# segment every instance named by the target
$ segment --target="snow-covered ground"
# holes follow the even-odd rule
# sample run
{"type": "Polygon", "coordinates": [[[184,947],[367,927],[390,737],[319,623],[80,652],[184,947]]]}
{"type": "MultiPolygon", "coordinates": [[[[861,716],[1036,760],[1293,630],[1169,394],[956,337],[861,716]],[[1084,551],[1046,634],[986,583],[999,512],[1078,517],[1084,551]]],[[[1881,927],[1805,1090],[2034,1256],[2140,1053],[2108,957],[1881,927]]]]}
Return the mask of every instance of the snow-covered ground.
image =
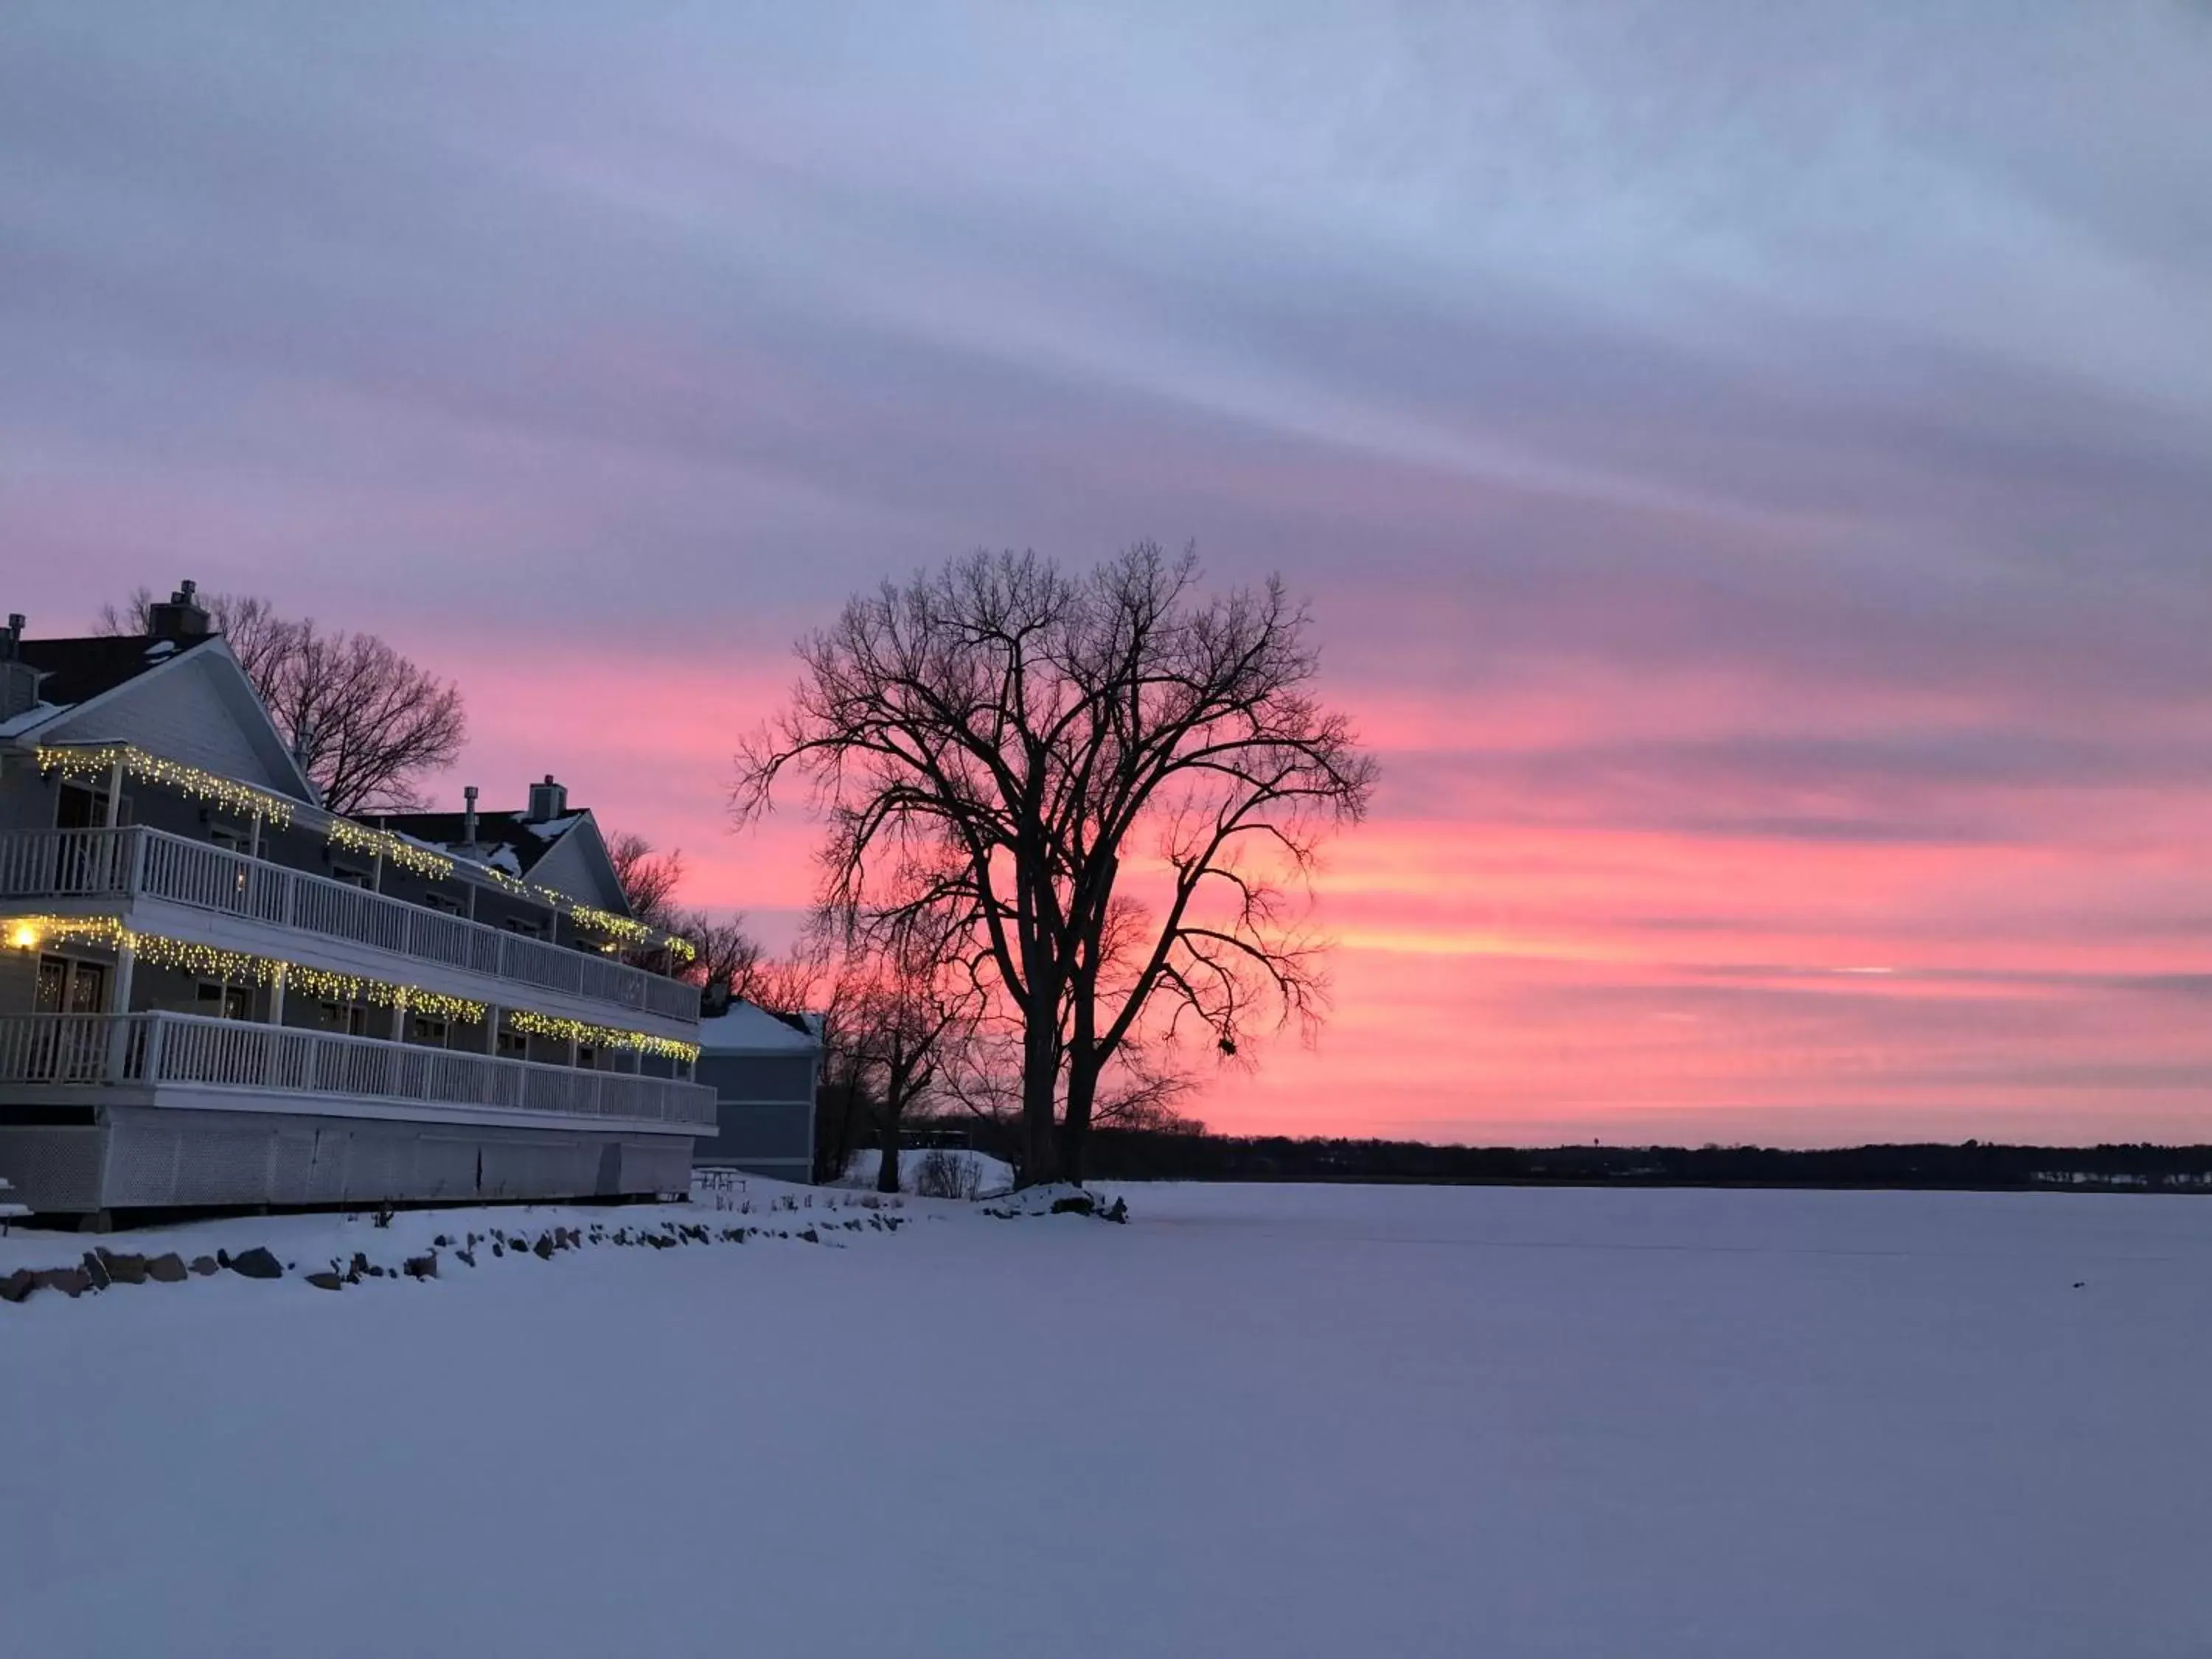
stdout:
{"type": "MultiPolygon", "coordinates": [[[[656,1250],[599,1247],[329,1291],[231,1275],[0,1308],[0,1654],[1283,1656],[2180,1656],[2211,1652],[2212,1203],[2155,1197],[1173,1187],[1128,1188],[1129,1226],[1068,1218],[1004,1221],[908,1199],[906,1227],[656,1250]]],[[[185,1230],[183,1239],[327,1254],[345,1223],[299,1218],[185,1230]]],[[[56,1265],[56,1242],[16,1232],[0,1265],[56,1265]]],[[[583,1211],[562,1224],[649,1224],[655,1212],[583,1211]]]]}

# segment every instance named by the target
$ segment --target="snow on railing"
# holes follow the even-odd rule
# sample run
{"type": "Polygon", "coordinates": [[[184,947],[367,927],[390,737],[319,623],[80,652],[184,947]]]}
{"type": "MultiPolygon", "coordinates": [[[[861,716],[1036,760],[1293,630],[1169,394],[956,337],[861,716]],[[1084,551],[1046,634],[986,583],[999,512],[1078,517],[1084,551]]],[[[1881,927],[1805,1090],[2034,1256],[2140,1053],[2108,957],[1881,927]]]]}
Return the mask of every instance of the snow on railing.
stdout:
{"type": "Polygon", "coordinates": [[[0,899],[137,894],[281,926],[680,1019],[697,1017],[697,988],[637,968],[172,834],[142,827],[30,831],[0,837],[0,899]]]}
{"type": "Polygon", "coordinates": [[[502,1110],[640,1123],[708,1127],[716,1121],[714,1091],[686,1080],[542,1064],[407,1043],[193,1015],[149,1012],[124,1015],[0,1015],[0,1083],[66,1088],[133,1085],[155,1088],[157,1106],[162,1085],[502,1110]]]}

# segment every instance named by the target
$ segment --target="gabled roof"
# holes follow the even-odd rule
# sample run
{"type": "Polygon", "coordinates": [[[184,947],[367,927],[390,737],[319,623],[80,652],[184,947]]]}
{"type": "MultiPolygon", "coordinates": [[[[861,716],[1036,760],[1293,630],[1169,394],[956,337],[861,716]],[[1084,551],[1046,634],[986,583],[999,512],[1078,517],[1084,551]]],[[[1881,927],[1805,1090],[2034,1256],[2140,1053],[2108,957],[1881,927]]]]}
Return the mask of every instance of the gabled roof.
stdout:
{"type": "Polygon", "coordinates": [[[459,856],[471,856],[518,875],[526,874],[586,815],[572,811],[554,820],[531,822],[522,811],[493,811],[477,813],[473,854],[465,839],[467,830],[465,814],[458,811],[426,811],[377,815],[377,821],[396,832],[459,856]]]}
{"type": "Polygon", "coordinates": [[[467,841],[465,813],[443,811],[388,814],[379,820],[392,830],[459,858],[468,859],[516,877],[529,876],[573,899],[628,916],[630,908],[596,821],[589,810],[574,807],[551,819],[532,820],[523,811],[479,811],[473,843],[467,841]]]}
{"type": "Polygon", "coordinates": [[[220,636],[212,635],[182,641],[145,635],[117,635],[21,641],[18,657],[42,674],[38,694],[42,703],[64,707],[84,703],[168,662],[213,646],[220,636]]]}
{"type": "Polygon", "coordinates": [[[112,716],[164,695],[161,686],[141,687],[140,682],[178,670],[210,688],[267,786],[301,801],[318,802],[319,795],[251,681],[220,634],[173,638],[145,635],[20,640],[15,644],[17,659],[40,675],[34,706],[0,725],[0,736],[15,744],[135,741],[128,718],[118,723],[112,716]]]}

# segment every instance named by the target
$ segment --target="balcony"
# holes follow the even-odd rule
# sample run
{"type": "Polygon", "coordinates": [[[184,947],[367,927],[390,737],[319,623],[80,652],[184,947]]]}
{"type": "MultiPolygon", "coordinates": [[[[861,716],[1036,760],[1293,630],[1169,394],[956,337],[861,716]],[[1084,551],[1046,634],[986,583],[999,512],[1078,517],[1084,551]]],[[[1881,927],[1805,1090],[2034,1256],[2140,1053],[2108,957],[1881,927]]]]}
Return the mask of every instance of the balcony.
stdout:
{"type": "Polygon", "coordinates": [[[693,1133],[715,1124],[716,1095],[710,1087],[672,1079],[546,1065],[335,1034],[183,1014],[149,1012],[123,1015],[0,1015],[0,1082],[15,1100],[97,1104],[105,1097],[154,1104],[356,1116],[693,1133]]]}
{"type": "Polygon", "coordinates": [[[142,827],[28,831],[0,837],[0,900],[49,902],[146,898],[246,921],[300,930],[319,937],[684,1022],[696,1020],[696,988],[602,957],[488,926],[313,873],[289,868],[164,831],[142,827]]]}

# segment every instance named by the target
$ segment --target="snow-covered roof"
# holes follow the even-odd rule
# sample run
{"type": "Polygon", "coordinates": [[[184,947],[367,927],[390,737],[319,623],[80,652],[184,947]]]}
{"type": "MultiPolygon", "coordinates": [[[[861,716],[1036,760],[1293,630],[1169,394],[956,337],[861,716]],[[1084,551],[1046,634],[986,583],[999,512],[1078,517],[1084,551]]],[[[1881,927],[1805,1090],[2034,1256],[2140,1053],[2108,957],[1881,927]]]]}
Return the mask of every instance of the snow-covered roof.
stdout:
{"type": "Polygon", "coordinates": [[[0,722],[0,738],[13,737],[33,730],[69,710],[73,705],[40,702],[23,712],[0,722]]]}
{"type": "Polygon", "coordinates": [[[703,1054],[797,1054],[814,1052],[819,1046],[816,1039],[753,1004],[734,1000],[726,1013],[701,1021],[696,1037],[703,1054]]]}
{"type": "Polygon", "coordinates": [[[580,811],[550,820],[530,820],[524,811],[485,811],[477,815],[473,842],[468,839],[466,815],[458,811],[424,811],[380,815],[384,827],[435,848],[449,855],[472,860],[517,876],[527,874],[586,814],[580,811]]]}

